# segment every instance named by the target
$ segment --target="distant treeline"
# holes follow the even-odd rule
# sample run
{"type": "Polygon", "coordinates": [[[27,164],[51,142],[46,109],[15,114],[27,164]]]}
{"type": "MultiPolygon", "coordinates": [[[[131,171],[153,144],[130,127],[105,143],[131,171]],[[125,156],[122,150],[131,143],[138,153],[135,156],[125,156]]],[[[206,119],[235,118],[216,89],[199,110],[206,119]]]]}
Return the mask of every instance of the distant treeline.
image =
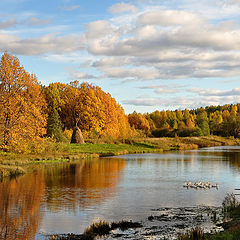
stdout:
{"type": "Polygon", "coordinates": [[[206,136],[211,134],[215,135],[224,136],[229,136],[240,137],[240,104],[231,105],[217,106],[213,106],[191,110],[185,109],[186,110],[164,111],[155,111],[152,113],[141,114],[141,113],[134,112],[128,115],[128,119],[131,126],[135,128],[145,132],[147,135],[151,135],[155,137],[171,137],[178,136],[182,137],[189,136],[206,136]]]}

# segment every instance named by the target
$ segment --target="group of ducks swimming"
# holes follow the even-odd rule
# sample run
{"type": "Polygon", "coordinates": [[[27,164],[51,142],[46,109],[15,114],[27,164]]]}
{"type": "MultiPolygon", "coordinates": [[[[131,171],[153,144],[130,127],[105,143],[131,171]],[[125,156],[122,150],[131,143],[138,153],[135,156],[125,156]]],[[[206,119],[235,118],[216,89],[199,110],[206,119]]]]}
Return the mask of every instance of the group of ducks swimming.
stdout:
{"type": "Polygon", "coordinates": [[[212,184],[209,182],[201,182],[201,181],[193,183],[189,181],[188,182],[184,182],[186,183],[182,186],[188,188],[194,188],[196,189],[201,188],[205,189],[210,188],[208,189],[213,188],[217,188],[218,190],[218,185],[219,187],[218,183],[212,184]]]}

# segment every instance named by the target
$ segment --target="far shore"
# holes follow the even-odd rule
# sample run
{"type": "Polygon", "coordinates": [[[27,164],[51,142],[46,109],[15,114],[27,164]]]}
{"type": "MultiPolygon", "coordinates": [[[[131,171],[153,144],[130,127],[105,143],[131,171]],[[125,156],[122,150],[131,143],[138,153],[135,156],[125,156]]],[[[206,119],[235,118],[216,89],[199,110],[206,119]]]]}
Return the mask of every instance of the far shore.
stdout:
{"type": "Polygon", "coordinates": [[[0,152],[0,179],[7,177],[15,177],[24,173],[31,169],[31,164],[41,164],[80,161],[82,159],[89,159],[110,156],[139,153],[159,153],[176,150],[182,151],[183,150],[189,150],[207,147],[234,145],[240,145],[240,139],[236,139],[232,137],[227,138],[225,137],[214,136],[193,137],[158,138],[145,138],[121,140],[109,142],[101,140],[87,140],[85,144],[52,143],[53,146],[43,153],[33,153],[25,154],[9,152],[0,152]]]}

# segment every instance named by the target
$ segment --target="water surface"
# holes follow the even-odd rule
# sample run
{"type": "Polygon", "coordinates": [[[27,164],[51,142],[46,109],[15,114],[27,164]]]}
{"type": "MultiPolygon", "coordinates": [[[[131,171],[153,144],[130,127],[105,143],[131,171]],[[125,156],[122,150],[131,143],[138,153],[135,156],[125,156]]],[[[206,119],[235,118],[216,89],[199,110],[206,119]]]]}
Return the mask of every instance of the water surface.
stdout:
{"type": "Polygon", "coordinates": [[[138,154],[92,160],[83,160],[78,163],[71,164],[67,163],[34,167],[34,171],[10,181],[0,182],[0,236],[6,239],[42,239],[40,234],[57,233],[80,233],[95,220],[99,218],[109,221],[128,219],[143,221],[149,216],[152,210],[164,207],[193,207],[201,205],[208,206],[220,206],[227,193],[234,192],[234,188],[240,188],[240,147],[223,147],[207,148],[198,150],[160,154],[138,154]],[[201,189],[196,190],[183,188],[184,181],[209,181],[213,183],[219,183],[219,189],[212,188],[207,190],[201,189]]]}

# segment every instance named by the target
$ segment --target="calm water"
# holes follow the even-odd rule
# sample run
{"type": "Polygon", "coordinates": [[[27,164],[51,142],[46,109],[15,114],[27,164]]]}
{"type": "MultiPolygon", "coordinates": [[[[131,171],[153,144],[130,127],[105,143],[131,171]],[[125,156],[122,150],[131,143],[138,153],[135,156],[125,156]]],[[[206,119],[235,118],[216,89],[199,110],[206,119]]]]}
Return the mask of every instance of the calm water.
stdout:
{"type": "Polygon", "coordinates": [[[180,207],[204,205],[211,206],[220,206],[226,194],[234,192],[234,188],[240,188],[240,147],[218,147],[177,153],[161,154],[139,154],[88,161],[84,160],[76,164],[58,164],[35,168],[33,172],[12,180],[0,183],[0,238],[5,235],[5,239],[41,239],[41,234],[56,233],[80,233],[95,220],[99,218],[109,221],[127,219],[137,220],[137,221],[146,219],[152,209],[163,207],[180,207]],[[184,181],[209,181],[213,183],[219,183],[219,189],[196,190],[183,188],[184,181]]]}

